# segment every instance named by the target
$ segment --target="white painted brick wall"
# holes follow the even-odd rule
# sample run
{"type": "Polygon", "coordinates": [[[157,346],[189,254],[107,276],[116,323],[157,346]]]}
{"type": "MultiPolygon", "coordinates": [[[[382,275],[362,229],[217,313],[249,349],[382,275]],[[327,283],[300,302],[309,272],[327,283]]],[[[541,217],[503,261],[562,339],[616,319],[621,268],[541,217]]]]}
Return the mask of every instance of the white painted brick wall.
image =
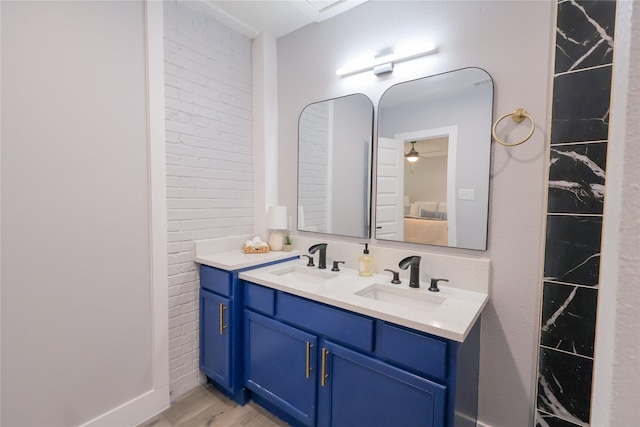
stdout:
{"type": "Polygon", "coordinates": [[[166,140],[169,284],[169,346],[170,392],[172,401],[197,385],[201,380],[199,369],[199,280],[197,266],[192,260],[194,240],[253,233],[252,112],[251,41],[245,37],[231,30],[180,2],[170,1],[164,3],[166,140]]]}

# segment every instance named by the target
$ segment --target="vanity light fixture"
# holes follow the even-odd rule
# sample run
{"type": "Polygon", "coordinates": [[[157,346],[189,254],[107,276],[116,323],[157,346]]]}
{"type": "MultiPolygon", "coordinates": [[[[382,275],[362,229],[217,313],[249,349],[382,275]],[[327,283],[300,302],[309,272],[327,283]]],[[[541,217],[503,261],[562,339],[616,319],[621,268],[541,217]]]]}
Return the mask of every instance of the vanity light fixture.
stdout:
{"type": "Polygon", "coordinates": [[[393,72],[394,64],[391,62],[383,64],[379,65],[378,65],[373,68],[374,75],[378,76],[379,75],[388,73],[393,72]]]}
{"type": "Polygon", "coordinates": [[[411,141],[411,147],[410,151],[405,154],[405,159],[410,162],[416,162],[419,158],[419,154],[415,148],[415,145],[416,141],[411,141]]]}
{"type": "Polygon", "coordinates": [[[287,206],[269,206],[266,224],[268,229],[273,230],[269,238],[269,246],[272,251],[282,251],[284,247],[284,235],[278,230],[286,230],[288,226],[287,215],[287,206]]]}
{"type": "Polygon", "coordinates": [[[418,48],[414,47],[410,49],[398,49],[395,51],[386,51],[382,54],[377,55],[371,60],[362,60],[337,70],[336,75],[343,77],[369,70],[373,70],[375,75],[379,75],[392,72],[395,64],[416,58],[428,55],[437,51],[435,45],[423,46],[418,48]]]}

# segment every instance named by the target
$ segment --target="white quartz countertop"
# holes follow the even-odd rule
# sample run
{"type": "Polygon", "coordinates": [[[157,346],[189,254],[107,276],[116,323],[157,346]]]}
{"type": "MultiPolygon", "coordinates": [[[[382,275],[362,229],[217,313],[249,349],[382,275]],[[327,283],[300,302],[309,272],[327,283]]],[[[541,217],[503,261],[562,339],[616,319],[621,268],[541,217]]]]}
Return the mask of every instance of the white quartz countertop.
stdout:
{"type": "Polygon", "coordinates": [[[300,260],[296,260],[242,272],[238,276],[244,280],[351,311],[383,320],[456,341],[463,342],[484,308],[488,300],[488,294],[451,287],[441,281],[439,284],[440,292],[428,292],[429,283],[421,282],[421,288],[409,288],[407,279],[402,279],[402,284],[390,284],[391,274],[362,277],[358,275],[356,270],[344,268],[339,272],[331,272],[330,269],[320,270],[316,267],[308,267],[300,260]],[[375,292],[389,298],[371,298],[375,292]]]}
{"type": "Polygon", "coordinates": [[[201,254],[195,253],[194,262],[226,270],[232,271],[281,260],[299,256],[299,251],[292,251],[288,252],[278,251],[271,251],[267,253],[244,254],[240,249],[233,250],[210,252],[201,254]]]}

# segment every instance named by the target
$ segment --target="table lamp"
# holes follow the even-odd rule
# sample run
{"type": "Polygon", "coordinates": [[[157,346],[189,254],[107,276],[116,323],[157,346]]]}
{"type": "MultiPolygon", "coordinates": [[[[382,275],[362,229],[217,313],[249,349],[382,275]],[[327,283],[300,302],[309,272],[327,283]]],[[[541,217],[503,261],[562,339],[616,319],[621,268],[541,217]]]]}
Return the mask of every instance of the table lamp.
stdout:
{"type": "Polygon", "coordinates": [[[273,230],[269,238],[269,246],[272,251],[282,251],[284,247],[284,235],[278,230],[286,230],[288,225],[287,222],[287,210],[286,206],[269,206],[266,224],[268,229],[273,230]]]}

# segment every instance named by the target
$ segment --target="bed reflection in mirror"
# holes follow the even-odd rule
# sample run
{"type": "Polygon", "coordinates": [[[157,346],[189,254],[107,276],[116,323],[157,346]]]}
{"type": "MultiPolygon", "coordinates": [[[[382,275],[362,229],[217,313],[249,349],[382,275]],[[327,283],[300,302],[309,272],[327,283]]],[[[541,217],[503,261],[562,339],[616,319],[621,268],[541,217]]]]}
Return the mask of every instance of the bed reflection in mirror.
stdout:
{"type": "Polygon", "coordinates": [[[477,68],[467,68],[391,86],[383,95],[378,106],[378,131],[376,217],[376,239],[486,250],[493,91],[492,79],[485,71],[477,68]]]}
{"type": "Polygon", "coordinates": [[[404,241],[414,243],[428,243],[438,245],[448,245],[447,199],[446,188],[442,183],[447,181],[448,135],[404,143],[404,153],[410,152],[412,148],[418,153],[418,160],[406,163],[404,170],[404,241]]]}

